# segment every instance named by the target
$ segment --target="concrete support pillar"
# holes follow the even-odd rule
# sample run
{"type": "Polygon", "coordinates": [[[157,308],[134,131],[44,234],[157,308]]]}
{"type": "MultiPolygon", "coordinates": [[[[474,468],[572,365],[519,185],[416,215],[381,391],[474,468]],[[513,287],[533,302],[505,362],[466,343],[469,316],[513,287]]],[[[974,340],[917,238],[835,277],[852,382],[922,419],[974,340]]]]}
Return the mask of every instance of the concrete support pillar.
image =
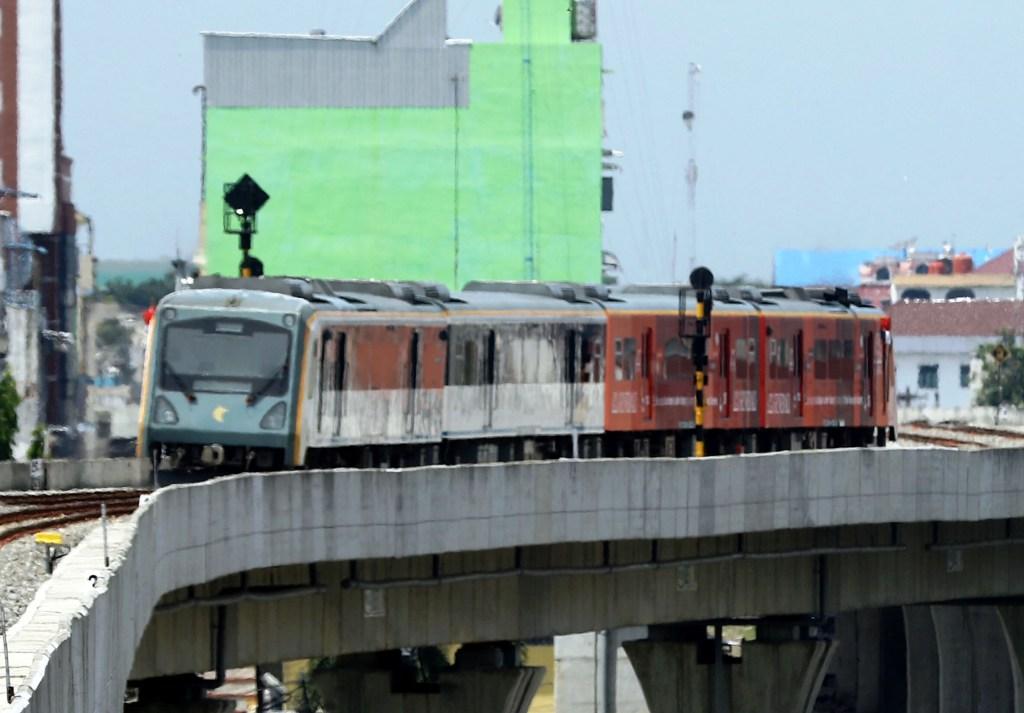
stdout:
{"type": "Polygon", "coordinates": [[[1013,673],[1014,683],[1015,713],[1024,713],[1024,606],[1014,605],[1005,605],[998,608],[1004,631],[1006,635],[1013,673]]]}
{"type": "Polygon", "coordinates": [[[834,649],[832,641],[806,641],[756,642],[744,643],[741,661],[724,664],[720,670],[726,700],[714,695],[714,684],[717,677],[713,660],[703,663],[698,660],[698,652],[704,642],[668,641],[627,642],[624,646],[640,681],[650,713],[762,713],[769,710],[778,713],[810,713],[834,649]]]}
{"type": "Polygon", "coordinates": [[[940,676],[938,644],[930,606],[903,606],[904,625],[906,644],[907,695],[906,708],[907,713],[935,713],[940,710],[940,688],[939,684],[940,676]]]}
{"type": "Polygon", "coordinates": [[[645,704],[643,692],[622,646],[623,642],[646,638],[646,627],[639,627],[609,632],[583,634],[555,637],[554,700],[557,713],[649,713],[645,704]]]}
{"type": "Polygon", "coordinates": [[[1015,713],[1019,708],[1015,695],[1017,686],[1014,676],[1014,666],[1008,639],[999,610],[994,606],[932,606],[931,610],[937,648],[939,679],[938,683],[939,713],[1015,713]]]}
{"type": "Polygon", "coordinates": [[[124,709],[125,713],[230,713],[235,710],[235,703],[231,701],[207,700],[199,700],[186,703],[166,702],[154,702],[126,705],[124,709]]]}
{"type": "Polygon", "coordinates": [[[708,666],[698,663],[698,643],[686,641],[635,641],[623,645],[639,681],[649,710],[653,713],[709,713],[711,682],[708,666]]]}
{"type": "Polygon", "coordinates": [[[731,673],[732,702],[731,713],[753,713],[767,710],[797,713],[811,713],[835,646],[832,641],[819,640],[761,644],[757,641],[744,644],[742,663],[729,669],[731,673]]]}
{"type": "Polygon", "coordinates": [[[138,700],[124,706],[124,713],[227,713],[235,709],[234,701],[211,699],[206,698],[206,687],[203,680],[197,676],[185,675],[150,679],[137,682],[138,700]]]}
{"type": "Polygon", "coordinates": [[[450,711],[456,713],[526,713],[544,675],[544,669],[540,667],[515,667],[495,669],[463,670],[454,669],[440,673],[436,686],[414,691],[395,690],[393,673],[388,670],[370,669],[338,670],[314,674],[313,684],[320,693],[325,709],[335,713],[441,713],[450,711]]]}

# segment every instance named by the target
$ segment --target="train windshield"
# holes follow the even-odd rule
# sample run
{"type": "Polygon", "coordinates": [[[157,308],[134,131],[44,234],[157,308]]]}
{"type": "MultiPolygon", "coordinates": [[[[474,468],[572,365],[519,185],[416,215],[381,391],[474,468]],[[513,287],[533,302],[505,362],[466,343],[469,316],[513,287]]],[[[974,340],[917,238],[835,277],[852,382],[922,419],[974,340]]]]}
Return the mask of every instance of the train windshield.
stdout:
{"type": "Polygon", "coordinates": [[[240,393],[255,397],[282,395],[287,391],[289,355],[291,339],[289,330],[262,322],[235,318],[211,318],[170,323],[165,330],[160,385],[162,389],[190,394],[197,392],[240,393]]]}

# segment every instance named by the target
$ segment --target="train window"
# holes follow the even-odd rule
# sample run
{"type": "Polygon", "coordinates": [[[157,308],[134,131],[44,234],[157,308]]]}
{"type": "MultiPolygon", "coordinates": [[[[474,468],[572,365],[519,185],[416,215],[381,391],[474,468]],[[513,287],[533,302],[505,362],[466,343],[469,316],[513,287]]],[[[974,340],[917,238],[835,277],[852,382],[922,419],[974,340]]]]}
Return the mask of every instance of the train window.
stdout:
{"type": "Polygon", "coordinates": [[[646,329],[643,334],[643,338],[641,342],[641,377],[646,380],[651,378],[651,366],[653,347],[653,333],[651,329],[646,329]]]}
{"type": "Polygon", "coordinates": [[[409,363],[409,389],[415,389],[419,388],[419,373],[420,351],[420,331],[414,330],[412,335],[410,348],[409,363]]]}
{"type": "Polygon", "coordinates": [[[827,378],[831,380],[839,380],[842,376],[843,345],[841,340],[835,339],[828,341],[828,371],[827,378]]]}
{"type": "Polygon", "coordinates": [[[601,369],[602,341],[600,332],[595,330],[595,333],[589,333],[585,331],[581,342],[580,366],[580,380],[584,383],[601,383],[603,374],[601,369]]]}
{"type": "Polygon", "coordinates": [[[854,351],[853,342],[850,338],[842,341],[842,355],[840,365],[840,378],[848,381],[852,381],[854,376],[854,351]]]}
{"type": "Polygon", "coordinates": [[[862,346],[863,351],[862,362],[862,380],[863,404],[866,411],[870,412],[873,407],[874,375],[873,366],[874,342],[874,336],[872,332],[868,332],[863,335],[862,346]]]}
{"type": "Polygon", "coordinates": [[[731,346],[730,331],[725,329],[721,335],[719,355],[719,371],[722,383],[722,389],[720,399],[722,406],[722,412],[725,417],[730,417],[732,412],[732,398],[730,398],[732,391],[732,385],[730,373],[731,346]]]}
{"type": "Polygon", "coordinates": [[[485,375],[487,384],[492,384],[496,383],[497,367],[497,349],[496,334],[494,330],[490,330],[488,334],[486,371],[485,375]]]}
{"type": "Polygon", "coordinates": [[[743,379],[756,379],[757,375],[756,340],[753,338],[742,338],[736,340],[735,346],[736,360],[736,376],[743,379]]]}
{"type": "Polygon", "coordinates": [[[615,344],[615,369],[616,379],[622,381],[630,381],[635,378],[636,338],[626,338],[624,339],[616,339],[615,344]]]}
{"type": "Polygon", "coordinates": [[[334,434],[339,435],[341,428],[341,422],[343,403],[339,393],[344,389],[347,365],[347,334],[343,332],[338,332],[335,339],[334,372],[334,379],[333,383],[335,391],[334,409],[335,425],[334,434]]]}
{"type": "Polygon", "coordinates": [[[476,385],[480,383],[480,366],[479,362],[480,352],[478,345],[472,338],[466,338],[456,343],[454,361],[451,381],[452,385],[476,385]]]}
{"type": "Polygon", "coordinates": [[[803,362],[803,331],[799,330],[793,339],[793,345],[790,365],[793,375],[801,375],[803,362]]]}
{"type": "Polygon", "coordinates": [[[326,392],[330,390],[328,386],[329,378],[332,373],[329,354],[332,344],[332,334],[326,331],[322,334],[321,343],[319,377],[320,388],[319,405],[317,416],[317,431],[321,430],[327,405],[325,397],[326,392]]]}
{"type": "Polygon", "coordinates": [[[728,329],[722,333],[719,354],[719,375],[724,378],[728,377],[730,354],[730,333],[728,329]]]}
{"type": "Polygon", "coordinates": [[[578,337],[579,333],[576,329],[569,329],[565,332],[564,357],[565,368],[564,379],[564,383],[574,383],[580,380],[581,375],[577,367],[577,353],[579,341],[578,337]]]}
{"type": "Polygon", "coordinates": [[[829,378],[828,369],[828,346],[826,341],[818,339],[814,343],[813,355],[814,365],[814,375],[816,380],[823,380],[829,378]]]}
{"type": "Polygon", "coordinates": [[[769,376],[773,379],[783,379],[795,373],[794,347],[788,340],[771,338],[768,343],[769,376]]]}
{"type": "Polygon", "coordinates": [[[663,376],[664,380],[674,380],[683,381],[693,377],[689,369],[691,358],[688,342],[678,338],[672,338],[666,344],[664,349],[663,376]]]}

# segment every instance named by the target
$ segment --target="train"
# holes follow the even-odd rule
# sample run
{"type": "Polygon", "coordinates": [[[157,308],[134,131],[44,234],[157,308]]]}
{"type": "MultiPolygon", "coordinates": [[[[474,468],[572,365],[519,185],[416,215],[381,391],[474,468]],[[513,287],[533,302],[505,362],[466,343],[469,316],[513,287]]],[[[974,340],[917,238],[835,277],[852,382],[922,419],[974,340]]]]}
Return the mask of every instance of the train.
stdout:
{"type": "Polygon", "coordinates": [[[188,476],[300,468],[391,467],[565,458],[640,457],[690,457],[700,448],[707,455],[840,447],[883,446],[895,436],[894,366],[889,317],[842,289],[712,288],[713,308],[701,349],[706,363],[700,418],[696,407],[694,328],[698,307],[693,290],[677,284],[614,286],[551,282],[471,282],[455,293],[435,283],[278,277],[240,278],[209,276],[160,300],[151,324],[144,371],[138,449],[158,475],[188,476]]]}

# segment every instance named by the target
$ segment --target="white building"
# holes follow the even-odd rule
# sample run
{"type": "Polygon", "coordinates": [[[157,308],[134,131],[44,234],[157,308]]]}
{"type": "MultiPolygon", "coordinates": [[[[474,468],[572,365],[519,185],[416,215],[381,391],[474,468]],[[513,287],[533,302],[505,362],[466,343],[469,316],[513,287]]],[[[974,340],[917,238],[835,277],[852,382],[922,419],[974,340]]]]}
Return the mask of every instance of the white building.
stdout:
{"type": "Polygon", "coordinates": [[[897,400],[901,409],[938,409],[955,412],[971,408],[980,385],[980,361],[976,357],[979,345],[994,344],[1007,329],[1020,336],[1024,335],[1024,303],[1010,300],[957,300],[934,302],[898,302],[891,309],[896,369],[897,400]]]}

